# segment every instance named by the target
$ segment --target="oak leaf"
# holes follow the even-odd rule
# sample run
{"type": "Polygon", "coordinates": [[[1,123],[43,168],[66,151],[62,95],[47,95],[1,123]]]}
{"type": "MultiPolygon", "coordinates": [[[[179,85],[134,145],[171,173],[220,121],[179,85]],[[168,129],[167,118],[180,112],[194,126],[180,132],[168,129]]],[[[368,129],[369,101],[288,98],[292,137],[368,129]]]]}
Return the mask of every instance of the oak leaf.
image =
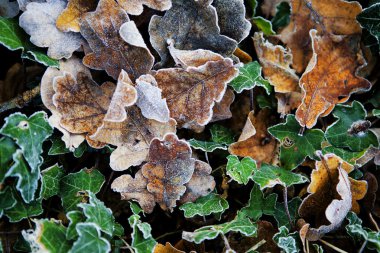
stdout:
{"type": "Polygon", "coordinates": [[[154,249],[154,252],[152,253],[186,253],[183,251],[179,250],[174,247],[168,242],[167,241],[165,245],[161,244],[157,244],[154,249]]]}
{"type": "Polygon", "coordinates": [[[213,114],[212,118],[210,122],[214,122],[223,120],[228,119],[232,117],[232,113],[230,109],[231,104],[233,103],[235,99],[235,95],[233,91],[231,89],[227,89],[221,101],[220,102],[216,102],[213,108],[213,114]]]}
{"type": "Polygon", "coordinates": [[[172,5],[171,0],[117,0],[118,4],[127,12],[130,14],[135,15],[140,15],[143,11],[143,5],[145,5],[150,8],[155,10],[164,11],[170,9],[172,5]]]}
{"type": "Polygon", "coordinates": [[[146,45],[134,22],[129,20],[129,18],[125,11],[112,0],[101,0],[94,12],[89,12],[83,15],[80,27],[80,31],[89,44],[92,51],[83,58],[83,63],[87,66],[93,69],[104,70],[112,77],[116,79],[123,68],[133,81],[141,75],[149,72],[153,65],[154,59],[146,45]]]}
{"type": "Polygon", "coordinates": [[[64,32],[79,32],[80,30],[80,20],[83,14],[87,12],[95,10],[97,4],[97,0],[69,0],[66,8],[61,13],[58,17],[56,21],[56,24],[57,28],[64,32]]]}
{"type": "Polygon", "coordinates": [[[357,76],[357,70],[366,63],[360,56],[359,46],[360,36],[355,35],[349,36],[326,36],[328,35],[318,36],[316,30],[311,30],[310,34],[313,44],[313,56],[306,70],[300,80],[300,85],[303,90],[303,100],[296,112],[296,117],[301,126],[309,128],[314,126],[319,116],[329,114],[337,103],[346,101],[352,93],[369,90],[372,84],[367,80],[361,77],[357,76]]]}

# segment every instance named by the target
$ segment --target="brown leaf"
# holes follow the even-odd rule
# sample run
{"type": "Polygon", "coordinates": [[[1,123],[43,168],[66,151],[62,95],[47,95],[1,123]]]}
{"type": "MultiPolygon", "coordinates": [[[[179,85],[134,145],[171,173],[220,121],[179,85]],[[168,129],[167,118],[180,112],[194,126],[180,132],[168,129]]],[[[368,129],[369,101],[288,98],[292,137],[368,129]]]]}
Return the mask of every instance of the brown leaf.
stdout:
{"type": "Polygon", "coordinates": [[[292,57],[291,53],[285,50],[286,49],[279,45],[274,45],[268,41],[265,40],[262,32],[256,32],[253,38],[255,49],[259,60],[263,69],[263,73],[266,79],[273,85],[276,92],[285,93],[292,92],[300,90],[298,82],[299,82],[299,78],[294,71],[290,66],[292,63],[292,57]]]}
{"type": "Polygon", "coordinates": [[[312,127],[316,124],[317,120],[320,115],[327,115],[334,108],[335,104],[347,100],[352,93],[369,90],[372,84],[367,80],[361,77],[357,76],[357,69],[365,63],[360,56],[360,50],[359,46],[360,36],[355,35],[351,36],[318,36],[316,29],[309,32],[313,42],[313,56],[305,72],[300,79],[300,84],[303,90],[303,100],[296,112],[296,117],[301,126],[312,127]]]}
{"type": "MultiPolygon", "coordinates": [[[[367,182],[368,186],[368,190],[366,195],[361,202],[362,202],[365,209],[370,213],[374,210],[376,214],[375,209],[379,209],[380,205],[379,206],[380,199],[377,198],[378,192],[378,182],[376,178],[372,173],[368,172],[367,171],[364,175],[363,179],[367,182]],[[375,207],[376,202],[377,203],[377,207],[375,207]]],[[[377,212],[378,215],[380,212],[377,212]]]]}
{"type": "Polygon", "coordinates": [[[277,9],[276,10],[277,5],[281,3],[282,2],[290,2],[290,0],[264,0],[262,4],[261,5],[261,9],[265,17],[274,16],[275,16],[277,9]]]}
{"type": "Polygon", "coordinates": [[[281,114],[283,116],[288,114],[293,110],[299,107],[302,101],[302,96],[301,92],[291,92],[287,93],[276,93],[276,97],[278,102],[277,108],[277,112],[281,114]]]}
{"type": "Polygon", "coordinates": [[[243,157],[249,156],[254,159],[258,162],[262,162],[269,163],[273,158],[276,151],[276,140],[267,132],[267,128],[273,123],[274,117],[270,110],[264,109],[259,111],[257,115],[254,115],[253,111],[249,113],[248,118],[246,124],[238,141],[230,145],[229,149],[229,153],[243,157]]]}
{"type": "Polygon", "coordinates": [[[166,64],[169,59],[169,52],[167,48],[167,42],[172,40],[175,48],[187,50],[201,49],[207,49],[226,56],[232,55],[237,45],[236,41],[220,34],[220,29],[217,23],[217,14],[215,8],[211,6],[212,0],[190,0],[186,1],[180,0],[173,0],[173,7],[167,11],[163,17],[157,16],[153,16],[149,25],[149,31],[151,44],[161,57],[160,65],[166,64]]]}
{"type": "Polygon", "coordinates": [[[168,242],[167,241],[165,245],[161,244],[157,244],[154,249],[154,253],[186,253],[183,251],[179,250],[174,247],[168,242]]]}
{"type": "Polygon", "coordinates": [[[232,113],[230,109],[231,104],[233,103],[235,99],[235,95],[233,91],[231,89],[227,89],[221,101],[216,103],[215,104],[213,108],[213,116],[210,122],[214,122],[223,120],[228,119],[232,117],[232,113]]]}
{"type": "Polygon", "coordinates": [[[124,10],[130,14],[135,15],[140,15],[143,11],[144,7],[142,6],[145,5],[150,8],[155,10],[164,11],[170,9],[172,5],[171,0],[116,0],[119,4],[124,10]]]}
{"type": "Polygon", "coordinates": [[[355,17],[362,11],[360,4],[357,2],[349,2],[341,0],[291,0],[291,20],[289,24],[280,34],[280,39],[290,48],[293,55],[293,67],[297,72],[301,73],[306,67],[313,54],[309,32],[312,29],[317,29],[319,34],[328,35],[325,33],[330,33],[336,35],[341,35],[360,34],[361,30],[360,26],[355,17]]]}
{"type": "Polygon", "coordinates": [[[83,16],[80,27],[81,33],[84,36],[93,52],[87,53],[82,62],[87,66],[94,69],[105,70],[111,76],[116,79],[123,68],[133,81],[140,76],[149,72],[152,67],[154,62],[154,58],[145,44],[142,37],[133,21],[130,21],[128,16],[122,8],[117,5],[113,0],[100,0],[97,8],[95,12],[89,12],[83,16]]]}
{"type": "Polygon", "coordinates": [[[79,32],[80,30],[80,20],[83,14],[95,10],[95,9],[97,5],[97,1],[95,0],[69,0],[68,4],[64,11],[59,15],[56,21],[56,24],[57,28],[64,32],[79,32]]]}

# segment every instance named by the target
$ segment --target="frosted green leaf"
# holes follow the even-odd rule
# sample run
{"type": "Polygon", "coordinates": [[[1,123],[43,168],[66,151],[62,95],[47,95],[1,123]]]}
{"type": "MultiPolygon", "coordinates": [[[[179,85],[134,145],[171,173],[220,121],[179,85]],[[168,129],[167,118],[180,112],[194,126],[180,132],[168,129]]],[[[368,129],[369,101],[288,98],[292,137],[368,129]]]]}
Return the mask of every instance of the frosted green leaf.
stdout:
{"type": "Polygon", "coordinates": [[[223,144],[218,143],[209,141],[204,141],[192,139],[191,139],[188,141],[192,148],[197,149],[199,149],[206,152],[212,152],[216,150],[217,149],[221,149],[226,150],[227,148],[228,147],[223,144]]]}
{"type": "Polygon", "coordinates": [[[34,252],[41,252],[62,253],[66,253],[71,249],[71,244],[66,238],[66,227],[63,226],[60,221],[53,219],[34,219],[35,226],[34,230],[21,231],[24,238],[31,246],[34,250],[34,252]]]}
{"type": "Polygon", "coordinates": [[[276,13],[272,20],[271,21],[273,28],[276,31],[280,28],[288,25],[290,21],[290,12],[291,14],[290,6],[288,2],[280,2],[276,7],[276,13]]]}
{"type": "Polygon", "coordinates": [[[375,116],[379,118],[380,118],[380,109],[373,109],[372,113],[374,117],[375,116]]]}
{"type": "Polygon", "coordinates": [[[19,25],[17,18],[6,18],[0,17],[0,44],[13,51],[21,49],[23,53],[22,53],[21,57],[36,61],[47,66],[55,67],[59,67],[58,61],[53,59],[49,57],[38,48],[29,42],[29,37],[19,25]]]}
{"type": "Polygon", "coordinates": [[[11,164],[13,160],[13,155],[16,151],[17,147],[13,141],[10,138],[6,137],[2,137],[4,138],[0,138],[0,183],[2,183],[5,178],[5,175],[11,164]]]}
{"type": "Polygon", "coordinates": [[[259,30],[263,32],[266,35],[273,35],[277,34],[273,31],[272,24],[270,21],[265,19],[265,18],[259,16],[257,17],[253,17],[252,20],[253,24],[255,24],[259,30]]]}
{"type": "Polygon", "coordinates": [[[206,240],[211,240],[216,238],[221,234],[225,234],[232,231],[235,232],[239,232],[246,236],[251,236],[256,235],[257,231],[257,225],[251,222],[249,218],[239,213],[234,220],[222,224],[205,226],[195,230],[194,232],[188,232],[184,231],[182,234],[182,238],[188,241],[197,243],[198,244],[206,240]]]}
{"type": "Polygon", "coordinates": [[[89,203],[82,203],[78,204],[78,207],[82,208],[85,216],[87,217],[86,222],[91,222],[96,224],[100,229],[100,230],[109,235],[112,236],[114,229],[115,223],[115,219],[113,216],[111,209],[107,208],[102,201],[98,200],[93,192],[88,192],[89,199],[89,203]]]}
{"type": "MultiPolygon", "coordinates": [[[[378,43],[380,42],[380,3],[377,3],[365,9],[357,16],[357,19],[362,27],[366,29],[376,38],[378,43]]],[[[379,47],[380,49],[380,44],[379,47]]]]}
{"type": "MultiPolygon", "coordinates": [[[[280,227],[284,226],[291,230],[291,225],[289,224],[289,220],[287,215],[285,209],[284,203],[281,203],[277,202],[276,205],[274,215],[275,218],[279,227],[280,227]]],[[[288,208],[291,220],[293,220],[292,221],[294,225],[299,216],[298,213],[298,209],[302,201],[300,197],[293,197],[288,203],[288,208]]]]}
{"type": "Polygon", "coordinates": [[[240,184],[247,184],[250,179],[252,179],[253,173],[255,168],[256,169],[257,168],[256,161],[249,157],[245,157],[240,162],[238,157],[234,155],[230,155],[227,157],[228,163],[227,161],[226,174],[229,176],[234,180],[240,184]]]}
{"type": "Polygon", "coordinates": [[[15,113],[9,116],[5,119],[5,123],[1,129],[0,128],[0,133],[14,139],[21,148],[24,156],[33,171],[38,169],[43,160],[41,156],[42,150],[42,145],[45,140],[52,134],[53,128],[49,124],[47,120],[47,114],[42,111],[35,113],[28,118],[26,115],[19,113],[15,113]]]}
{"type": "Polygon", "coordinates": [[[323,246],[321,246],[317,244],[312,244],[313,248],[314,248],[316,253],[323,253],[324,251],[322,247],[323,246]]]}
{"type": "Polygon", "coordinates": [[[199,198],[194,202],[195,203],[190,202],[183,204],[179,209],[183,211],[184,211],[184,215],[186,218],[190,218],[196,216],[196,215],[203,216],[209,215],[213,213],[221,213],[225,211],[225,210],[229,208],[229,205],[227,201],[223,198],[217,194],[213,193],[210,194],[199,198]]]}
{"type": "Polygon", "coordinates": [[[364,107],[360,102],[354,101],[351,106],[349,105],[337,105],[333,112],[334,117],[338,119],[338,120],[329,126],[326,131],[325,134],[326,139],[335,147],[348,148],[352,151],[362,151],[372,145],[376,147],[379,145],[377,137],[369,128],[371,125],[370,121],[365,120],[367,113],[364,107]]]}
{"type": "MultiPolygon", "coordinates": [[[[59,155],[68,153],[72,153],[71,152],[66,146],[65,142],[60,138],[51,138],[52,145],[49,150],[48,153],[50,155],[59,155]]],[[[78,158],[82,156],[83,154],[87,149],[87,147],[86,142],[82,142],[79,146],[79,147],[75,149],[73,153],[74,157],[78,158]]]]}
{"type": "Polygon", "coordinates": [[[329,147],[325,147],[322,151],[323,154],[332,153],[338,156],[344,160],[345,161],[353,165],[355,164],[356,160],[357,160],[365,154],[366,150],[366,149],[362,151],[358,152],[354,152],[346,149],[334,147],[335,146],[327,146],[329,147]]]}
{"type": "Polygon", "coordinates": [[[346,230],[349,235],[360,245],[365,241],[367,241],[366,248],[370,250],[376,250],[378,253],[380,250],[380,232],[376,232],[371,230],[367,228],[363,228],[362,225],[362,221],[355,213],[351,212],[349,212],[346,218],[349,222],[350,223],[346,226],[346,230]]]}
{"type": "Polygon", "coordinates": [[[16,200],[16,204],[12,207],[8,209],[4,210],[4,214],[8,217],[10,222],[18,222],[24,219],[29,217],[33,217],[39,215],[43,212],[42,206],[41,202],[43,201],[40,199],[34,200],[29,203],[25,203],[21,197],[17,192],[16,189],[12,188],[12,193],[14,197],[16,200]]]}
{"type": "Polygon", "coordinates": [[[135,202],[131,201],[128,203],[130,204],[130,208],[133,213],[134,214],[139,215],[142,211],[143,213],[143,209],[135,202]]]}
{"type": "Polygon", "coordinates": [[[148,223],[142,222],[141,223],[140,217],[138,214],[134,214],[128,218],[128,221],[133,231],[131,236],[132,238],[132,242],[131,246],[135,251],[135,253],[140,253],[153,252],[154,247],[157,243],[153,238],[151,234],[151,227],[148,223]]]}
{"type": "Polygon", "coordinates": [[[59,195],[60,185],[60,181],[64,175],[64,172],[62,168],[57,164],[54,165],[46,169],[41,172],[42,177],[41,196],[42,198],[47,199],[55,195],[59,195]]]}
{"type": "Polygon", "coordinates": [[[298,236],[299,238],[298,232],[294,232],[289,234],[289,230],[284,226],[283,226],[279,228],[279,232],[274,235],[273,239],[278,246],[279,247],[284,250],[285,253],[296,253],[300,251],[300,245],[299,247],[298,236]]]}
{"type": "Polygon", "coordinates": [[[262,77],[262,69],[260,65],[257,61],[256,61],[246,64],[239,68],[239,75],[230,82],[229,85],[238,93],[240,93],[245,90],[249,90],[255,88],[253,87],[258,86],[263,87],[268,95],[272,92],[272,87],[269,82],[262,77]]]}
{"type": "Polygon", "coordinates": [[[0,219],[3,215],[5,210],[9,209],[15,206],[17,201],[13,195],[12,191],[10,187],[7,187],[1,191],[0,192],[0,219]]]}
{"type": "Polygon", "coordinates": [[[301,128],[294,115],[288,115],[285,123],[281,123],[272,127],[268,128],[268,132],[273,136],[281,143],[280,152],[280,156],[281,166],[287,170],[291,170],[295,168],[299,165],[304,161],[306,157],[309,157],[316,160],[315,152],[321,149],[321,144],[324,139],[324,134],[322,130],[316,129],[306,129],[302,135],[298,135],[301,128]]]}
{"type": "Polygon", "coordinates": [[[74,173],[69,174],[61,179],[60,190],[60,196],[62,201],[62,205],[66,212],[72,210],[77,210],[77,204],[81,202],[84,197],[86,197],[86,191],[90,191],[94,193],[98,193],[104,182],[104,177],[98,170],[94,169],[82,169],[81,171],[74,173]]]}
{"type": "Polygon", "coordinates": [[[124,229],[122,225],[116,222],[115,223],[113,235],[118,237],[122,237],[124,234],[124,229]]]}
{"type": "Polygon", "coordinates": [[[96,224],[92,223],[78,223],[76,227],[79,237],[77,241],[75,241],[69,253],[81,253],[85,252],[98,253],[106,253],[111,251],[111,246],[108,240],[102,237],[101,238],[101,233],[100,229],[96,224]]]}
{"type": "Polygon", "coordinates": [[[288,170],[278,167],[266,164],[262,164],[261,169],[255,169],[254,174],[252,178],[254,182],[255,182],[259,185],[261,190],[273,187],[278,184],[283,186],[288,187],[295,184],[299,184],[309,181],[306,177],[299,174],[294,173],[288,170]]]}
{"type": "Polygon", "coordinates": [[[22,152],[19,148],[13,155],[14,164],[9,169],[5,175],[5,177],[16,177],[17,179],[16,187],[19,192],[26,203],[31,202],[34,198],[38,185],[38,181],[40,177],[40,173],[38,169],[31,171],[22,154],[22,152]]]}
{"type": "Polygon", "coordinates": [[[210,132],[212,137],[212,141],[217,143],[224,144],[228,145],[234,142],[234,136],[233,132],[229,129],[220,125],[215,124],[210,128],[210,132]]]}
{"type": "Polygon", "coordinates": [[[81,222],[83,222],[85,221],[85,217],[82,212],[75,210],[67,213],[66,215],[69,221],[69,224],[67,228],[66,234],[66,238],[69,240],[73,240],[77,238],[79,236],[77,231],[76,229],[76,225],[81,222]]]}
{"type": "Polygon", "coordinates": [[[264,196],[260,189],[258,185],[255,184],[252,189],[250,194],[250,198],[247,206],[242,209],[241,212],[242,213],[248,217],[256,221],[263,215],[274,215],[275,211],[275,206],[277,199],[277,195],[275,194],[271,194],[266,197],[264,197],[264,196]]]}

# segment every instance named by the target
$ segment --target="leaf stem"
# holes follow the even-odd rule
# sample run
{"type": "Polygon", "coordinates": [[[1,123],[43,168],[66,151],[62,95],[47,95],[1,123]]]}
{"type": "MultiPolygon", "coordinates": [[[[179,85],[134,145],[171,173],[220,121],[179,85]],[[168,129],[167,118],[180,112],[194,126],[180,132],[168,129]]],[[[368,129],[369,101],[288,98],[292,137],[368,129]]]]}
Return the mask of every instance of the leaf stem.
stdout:
{"type": "Polygon", "coordinates": [[[231,248],[228,241],[227,237],[222,233],[220,234],[223,239],[225,245],[226,251],[227,251],[231,250],[231,248]]]}
{"type": "Polygon", "coordinates": [[[251,111],[254,110],[254,98],[253,87],[250,91],[250,109],[251,111]]]}
{"type": "Polygon", "coordinates": [[[288,206],[288,199],[287,192],[287,188],[288,187],[284,186],[283,191],[284,206],[287,217],[289,221],[289,223],[293,230],[295,230],[295,228],[291,218],[288,206]]]}
{"type": "Polygon", "coordinates": [[[380,231],[380,229],[377,223],[373,217],[370,211],[369,213],[369,217],[371,221],[375,227],[378,232],[380,231]]]}
{"type": "Polygon", "coordinates": [[[160,239],[164,238],[164,237],[179,233],[181,232],[180,229],[179,231],[175,231],[166,233],[161,235],[154,239],[157,241],[160,239]]]}
{"type": "Polygon", "coordinates": [[[209,158],[208,157],[208,153],[209,152],[205,151],[205,157],[206,161],[210,166],[209,158]]]}
{"type": "Polygon", "coordinates": [[[332,249],[340,253],[348,253],[348,252],[341,249],[329,243],[328,242],[321,239],[318,240],[321,242],[332,249]]]}
{"type": "Polygon", "coordinates": [[[367,240],[365,240],[359,250],[358,253],[362,253],[363,252],[365,247],[367,243],[367,240]]]}
{"type": "Polygon", "coordinates": [[[267,240],[263,239],[257,243],[245,252],[245,253],[249,252],[253,252],[254,251],[260,247],[267,242],[265,241],[267,240]]]}

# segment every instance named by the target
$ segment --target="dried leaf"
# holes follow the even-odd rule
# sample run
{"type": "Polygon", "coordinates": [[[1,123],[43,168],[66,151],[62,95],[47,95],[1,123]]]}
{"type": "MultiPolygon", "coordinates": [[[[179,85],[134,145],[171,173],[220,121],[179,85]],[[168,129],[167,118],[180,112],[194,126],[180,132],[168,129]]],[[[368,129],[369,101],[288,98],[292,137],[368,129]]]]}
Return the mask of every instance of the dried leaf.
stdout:
{"type": "Polygon", "coordinates": [[[232,90],[227,88],[227,89],[221,101],[214,104],[213,110],[213,114],[212,118],[210,122],[214,122],[223,120],[228,119],[232,117],[232,113],[230,109],[231,104],[233,103],[235,99],[235,95],[233,91],[232,90]]]}
{"type": "Polygon", "coordinates": [[[9,0],[0,0],[0,17],[11,18],[15,17],[18,13],[19,11],[19,7],[17,3],[17,2],[12,1],[11,3],[9,0]]]}
{"type": "Polygon", "coordinates": [[[97,0],[69,0],[67,6],[63,12],[58,16],[56,23],[57,28],[64,32],[79,32],[80,30],[80,20],[83,14],[95,10],[97,4],[97,0]]]}
{"type": "Polygon", "coordinates": [[[159,244],[158,243],[154,249],[154,253],[186,253],[183,251],[181,251],[172,246],[169,242],[168,243],[167,241],[165,245],[159,244]]]}
{"type": "Polygon", "coordinates": [[[112,0],[100,0],[98,5],[96,11],[87,13],[82,17],[82,21],[80,25],[80,29],[81,33],[87,41],[92,51],[83,58],[83,63],[90,68],[104,70],[112,77],[116,79],[123,68],[133,81],[140,76],[149,72],[153,65],[154,59],[146,45],[134,22],[129,20],[129,18],[125,11],[112,0]]]}
{"type": "Polygon", "coordinates": [[[289,93],[278,93],[275,95],[278,101],[277,110],[277,112],[284,116],[288,114],[293,110],[299,107],[302,101],[302,96],[301,92],[291,92],[289,93]]]}
{"type": "Polygon", "coordinates": [[[300,79],[300,84],[303,90],[303,100],[296,113],[296,117],[301,126],[306,126],[308,129],[314,126],[319,116],[329,114],[336,104],[342,101],[346,101],[352,93],[369,90],[372,84],[369,81],[361,77],[357,76],[357,71],[365,62],[360,58],[359,49],[359,44],[360,36],[355,35],[351,36],[318,36],[316,29],[309,32],[313,42],[313,56],[305,72],[300,79]]]}
{"type": "Polygon", "coordinates": [[[124,10],[130,14],[134,15],[138,15],[142,14],[143,10],[143,5],[145,5],[150,8],[155,10],[164,11],[170,9],[172,5],[171,0],[117,0],[118,3],[124,10]]]}

